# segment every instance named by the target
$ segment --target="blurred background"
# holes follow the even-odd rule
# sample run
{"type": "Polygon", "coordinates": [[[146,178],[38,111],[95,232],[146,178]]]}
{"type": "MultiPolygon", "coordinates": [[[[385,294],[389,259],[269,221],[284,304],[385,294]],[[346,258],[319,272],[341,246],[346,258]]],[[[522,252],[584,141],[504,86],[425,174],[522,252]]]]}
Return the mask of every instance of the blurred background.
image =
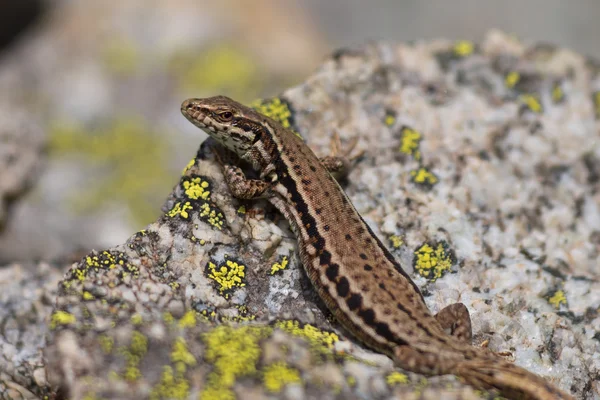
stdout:
{"type": "Polygon", "coordinates": [[[600,2],[594,0],[481,1],[477,0],[432,1],[296,0],[215,1],[201,0],[1,0],[0,5],[0,265],[11,261],[65,259],[93,248],[100,249],[118,244],[159,216],[162,203],[205,136],[180,115],[179,105],[185,98],[225,94],[247,103],[259,97],[271,97],[307,78],[331,52],[338,48],[358,46],[370,40],[403,41],[438,38],[481,40],[487,31],[497,28],[531,42],[553,43],[592,56],[600,56],[600,2]]]}

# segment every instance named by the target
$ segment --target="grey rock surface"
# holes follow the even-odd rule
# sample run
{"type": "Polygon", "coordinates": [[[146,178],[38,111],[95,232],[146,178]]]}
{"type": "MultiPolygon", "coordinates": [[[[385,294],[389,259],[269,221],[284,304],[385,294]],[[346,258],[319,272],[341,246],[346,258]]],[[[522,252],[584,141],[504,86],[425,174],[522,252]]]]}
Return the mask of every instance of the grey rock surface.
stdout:
{"type": "MultiPolygon", "coordinates": [[[[600,219],[599,72],[587,59],[567,50],[527,45],[494,31],[478,46],[441,40],[398,45],[378,44],[337,52],[307,81],[256,107],[296,129],[319,155],[327,155],[330,135],[337,130],[345,142],[356,136],[364,153],[344,185],[354,205],[420,287],[433,313],[458,300],[468,305],[474,325],[475,345],[484,344],[584,400],[600,394],[600,289],[598,261],[600,250],[600,219]]],[[[70,398],[266,398],[299,399],[478,398],[482,395],[451,376],[427,378],[394,369],[391,360],[354,342],[326,312],[310,286],[295,255],[296,242],[287,223],[265,202],[243,202],[231,197],[212,153],[213,141],[206,140],[163,206],[164,215],[121,245],[87,255],[67,272],[58,286],[55,308],[48,320],[50,332],[44,352],[46,377],[53,389],[70,398]]],[[[47,384],[42,380],[22,385],[33,394],[42,393],[47,384]]]]}

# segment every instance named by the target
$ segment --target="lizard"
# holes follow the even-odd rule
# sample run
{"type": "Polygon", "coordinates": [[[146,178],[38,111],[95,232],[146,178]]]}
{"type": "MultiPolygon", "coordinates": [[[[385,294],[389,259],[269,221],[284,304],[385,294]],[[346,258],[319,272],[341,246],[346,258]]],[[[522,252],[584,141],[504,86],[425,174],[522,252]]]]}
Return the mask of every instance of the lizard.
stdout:
{"type": "Polygon", "coordinates": [[[485,348],[471,345],[472,332],[469,311],[463,303],[451,304],[434,315],[429,310],[419,288],[362,218],[334,177],[347,164],[342,157],[332,156],[319,159],[306,143],[291,130],[270,118],[225,96],[207,98],[191,98],[182,103],[181,112],[191,123],[203,130],[229,152],[250,164],[258,175],[257,179],[247,177],[238,163],[216,159],[221,163],[224,179],[233,196],[240,199],[266,198],[288,221],[297,239],[300,259],[308,277],[319,296],[342,326],[365,345],[392,358],[397,367],[427,375],[454,374],[476,388],[495,389],[508,398],[541,400],[574,398],[540,377],[506,360],[485,348]]]}

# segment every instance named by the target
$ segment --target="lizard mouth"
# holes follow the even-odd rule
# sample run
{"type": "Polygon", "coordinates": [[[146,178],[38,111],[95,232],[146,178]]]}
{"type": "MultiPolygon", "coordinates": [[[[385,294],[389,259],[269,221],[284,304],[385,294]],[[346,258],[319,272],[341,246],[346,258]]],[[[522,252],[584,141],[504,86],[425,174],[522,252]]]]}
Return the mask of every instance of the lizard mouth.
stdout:
{"type": "Polygon", "coordinates": [[[207,129],[213,132],[215,131],[215,127],[211,124],[209,119],[207,115],[198,109],[194,104],[193,99],[188,99],[183,102],[181,106],[181,113],[191,122],[198,127],[204,130],[207,129]]]}

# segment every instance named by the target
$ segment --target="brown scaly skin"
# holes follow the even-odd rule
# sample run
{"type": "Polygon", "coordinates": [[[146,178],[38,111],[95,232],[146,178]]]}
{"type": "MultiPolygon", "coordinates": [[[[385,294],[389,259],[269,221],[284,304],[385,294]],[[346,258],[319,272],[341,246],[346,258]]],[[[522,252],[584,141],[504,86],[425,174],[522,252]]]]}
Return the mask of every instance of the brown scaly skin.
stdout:
{"type": "Polygon", "coordinates": [[[344,163],[331,157],[321,161],[301,139],[275,121],[226,97],[185,100],[180,108],[184,116],[242,159],[248,161],[260,175],[260,179],[247,179],[239,167],[228,164],[223,165],[225,179],[234,196],[246,199],[266,197],[289,221],[298,239],[300,256],[308,276],[319,295],[342,325],[368,346],[391,357],[399,368],[430,375],[455,374],[476,387],[497,389],[506,397],[524,399],[573,399],[569,395],[539,377],[485,350],[470,346],[471,326],[468,310],[462,303],[453,304],[434,316],[430,313],[418,288],[360,216],[327,168],[344,163]]]}

